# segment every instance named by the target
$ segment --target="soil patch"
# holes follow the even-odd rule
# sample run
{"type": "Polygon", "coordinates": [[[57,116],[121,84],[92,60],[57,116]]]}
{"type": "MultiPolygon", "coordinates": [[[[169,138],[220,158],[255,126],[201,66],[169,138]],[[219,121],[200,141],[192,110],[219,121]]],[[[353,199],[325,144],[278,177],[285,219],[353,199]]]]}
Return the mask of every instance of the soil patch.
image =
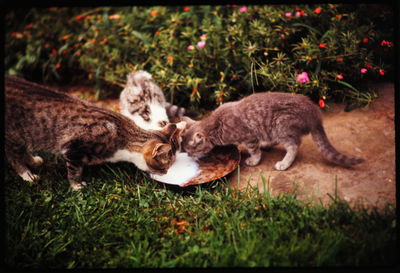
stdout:
{"type": "MultiPolygon", "coordinates": [[[[323,113],[325,130],[332,144],[340,151],[346,154],[365,158],[366,162],[352,168],[345,168],[331,164],[325,160],[317,150],[310,135],[303,137],[297,158],[291,167],[285,171],[278,171],[273,168],[275,163],[283,158],[285,154],[283,147],[277,146],[263,152],[261,163],[255,167],[247,167],[242,159],[240,167],[231,177],[229,182],[232,187],[243,189],[249,184],[258,187],[261,191],[268,190],[274,196],[286,193],[291,194],[295,193],[298,199],[305,201],[315,200],[326,204],[336,197],[343,199],[355,206],[362,205],[368,207],[373,206],[382,207],[388,203],[396,206],[395,151],[394,95],[394,85],[390,83],[380,84],[378,89],[380,96],[375,102],[365,108],[356,109],[350,112],[343,112],[344,105],[335,105],[327,112],[323,113]]],[[[243,152],[243,158],[247,156],[243,152]]]]}

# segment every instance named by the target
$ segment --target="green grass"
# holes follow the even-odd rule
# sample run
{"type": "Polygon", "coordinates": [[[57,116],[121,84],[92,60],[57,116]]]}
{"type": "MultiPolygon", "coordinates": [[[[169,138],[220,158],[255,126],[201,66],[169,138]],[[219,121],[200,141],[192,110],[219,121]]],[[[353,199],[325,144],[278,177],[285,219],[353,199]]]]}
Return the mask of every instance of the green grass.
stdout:
{"type": "Polygon", "coordinates": [[[5,261],[7,266],[15,268],[123,268],[146,267],[230,267],[355,266],[389,266],[395,264],[396,226],[395,208],[389,206],[382,211],[360,209],[356,211],[351,209],[347,203],[337,200],[327,207],[298,202],[293,194],[274,197],[250,187],[242,192],[228,187],[225,179],[183,190],[156,183],[127,163],[86,168],[84,177],[90,186],[79,193],[70,190],[62,160],[47,156],[50,161],[37,171],[43,177],[37,184],[31,185],[21,180],[6,166],[4,190],[5,195],[5,261]]]}

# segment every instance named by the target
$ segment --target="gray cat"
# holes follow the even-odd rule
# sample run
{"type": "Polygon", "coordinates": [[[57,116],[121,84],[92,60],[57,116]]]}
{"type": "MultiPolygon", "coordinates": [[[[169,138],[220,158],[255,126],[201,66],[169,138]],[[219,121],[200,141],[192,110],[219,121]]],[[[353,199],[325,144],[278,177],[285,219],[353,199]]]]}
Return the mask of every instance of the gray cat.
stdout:
{"type": "Polygon", "coordinates": [[[152,77],[148,72],[141,70],[128,74],[126,85],[120,95],[120,101],[121,113],[131,119],[140,127],[144,129],[150,129],[157,130],[163,128],[169,121],[168,116],[173,117],[182,117],[185,112],[184,108],[166,102],[165,97],[160,87],[155,82],[152,77]]]}
{"type": "Polygon", "coordinates": [[[30,183],[38,177],[31,173],[31,168],[41,164],[44,160],[38,156],[33,157],[30,153],[41,150],[63,155],[66,160],[68,176],[72,189],[77,190],[86,185],[81,178],[83,166],[111,162],[125,161],[133,163],[141,170],[153,172],[164,175],[175,160],[176,153],[180,148],[180,131],[175,124],[169,124],[161,130],[145,130],[137,126],[130,119],[112,111],[98,107],[93,104],[43,86],[14,77],[6,77],[5,86],[5,150],[7,159],[18,175],[30,183]]]}
{"type": "Polygon", "coordinates": [[[245,162],[249,166],[256,166],[261,161],[261,147],[268,147],[278,144],[282,144],[286,150],[286,156],[280,161],[276,162],[275,166],[276,170],[285,170],[290,167],[296,156],[303,135],[310,133],[318,149],[327,160],[342,166],[350,166],[362,163],[364,159],[347,156],[337,151],[330,143],[325,133],[319,108],[315,105],[305,96],[282,93],[271,93],[257,93],[246,97],[238,101],[225,103],[212,112],[209,116],[199,121],[194,121],[187,117],[181,118],[187,123],[183,136],[182,148],[192,157],[205,155],[216,145],[242,144],[246,148],[250,155],[245,162]]]}

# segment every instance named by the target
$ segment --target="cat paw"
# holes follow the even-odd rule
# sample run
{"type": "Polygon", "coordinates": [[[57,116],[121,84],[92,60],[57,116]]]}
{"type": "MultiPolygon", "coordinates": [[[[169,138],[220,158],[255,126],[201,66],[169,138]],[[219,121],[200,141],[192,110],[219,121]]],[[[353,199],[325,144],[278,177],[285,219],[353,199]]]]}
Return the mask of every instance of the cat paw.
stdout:
{"type": "Polygon", "coordinates": [[[34,156],[33,159],[33,163],[34,167],[37,167],[43,164],[44,161],[42,157],[38,156],[34,156]]]}
{"type": "Polygon", "coordinates": [[[23,180],[29,182],[29,183],[33,183],[34,181],[39,179],[39,176],[31,173],[30,171],[26,171],[23,173],[18,175],[23,179],[23,180]]]}
{"type": "Polygon", "coordinates": [[[73,191],[78,191],[86,187],[87,185],[87,183],[83,181],[79,182],[79,183],[77,182],[71,183],[71,187],[73,191]]]}
{"type": "Polygon", "coordinates": [[[281,171],[285,170],[289,167],[291,166],[283,161],[278,161],[277,163],[276,161],[275,168],[276,170],[280,170],[281,171]]]}
{"type": "Polygon", "coordinates": [[[246,165],[251,166],[255,166],[260,162],[261,156],[257,157],[250,157],[245,160],[246,165]]]}

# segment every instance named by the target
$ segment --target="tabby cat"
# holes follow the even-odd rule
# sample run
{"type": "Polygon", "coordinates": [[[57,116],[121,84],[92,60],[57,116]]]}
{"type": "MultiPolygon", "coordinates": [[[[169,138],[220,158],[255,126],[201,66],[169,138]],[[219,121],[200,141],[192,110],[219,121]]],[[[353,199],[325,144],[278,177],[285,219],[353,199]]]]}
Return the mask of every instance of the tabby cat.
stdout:
{"type": "Polygon", "coordinates": [[[185,114],[185,109],[171,104],[166,101],[163,93],[159,86],[156,84],[149,73],[142,70],[141,70],[128,74],[127,79],[127,83],[120,95],[120,100],[121,114],[122,114],[130,118],[140,127],[144,129],[153,129],[155,130],[160,129],[166,125],[169,121],[167,114],[171,117],[181,117],[185,114]]]}
{"type": "Polygon", "coordinates": [[[107,162],[127,161],[135,164],[139,169],[164,175],[175,159],[175,153],[180,147],[179,139],[181,130],[174,124],[169,124],[159,131],[145,130],[135,125],[130,119],[112,111],[98,107],[93,104],[43,86],[14,77],[6,77],[5,85],[6,89],[5,95],[5,150],[7,159],[18,175],[31,182],[38,177],[31,172],[31,168],[41,164],[43,160],[38,156],[31,156],[31,152],[42,150],[63,155],[66,160],[69,181],[72,189],[78,190],[87,184],[80,179],[84,165],[92,165],[107,162]]]}
{"type": "Polygon", "coordinates": [[[181,118],[188,123],[183,135],[183,149],[187,151],[189,155],[194,157],[208,153],[215,145],[241,144],[246,148],[250,155],[245,162],[248,166],[255,166],[261,161],[261,147],[268,147],[278,144],[282,144],[286,150],[286,154],[283,159],[275,164],[276,170],[285,170],[290,167],[296,156],[301,141],[301,137],[311,132],[314,141],[318,149],[327,160],[340,165],[350,166],[362,163],[364,159],[347,156],[337,151],[330,143],[325,133],[319,108],[315,105],[305,96],[282,93],[266,93],[253,94],[235,102],[229,102],[222,105],[215,110],[208,116],[200,121],[194,121],[186,117],[181,118]]]}

